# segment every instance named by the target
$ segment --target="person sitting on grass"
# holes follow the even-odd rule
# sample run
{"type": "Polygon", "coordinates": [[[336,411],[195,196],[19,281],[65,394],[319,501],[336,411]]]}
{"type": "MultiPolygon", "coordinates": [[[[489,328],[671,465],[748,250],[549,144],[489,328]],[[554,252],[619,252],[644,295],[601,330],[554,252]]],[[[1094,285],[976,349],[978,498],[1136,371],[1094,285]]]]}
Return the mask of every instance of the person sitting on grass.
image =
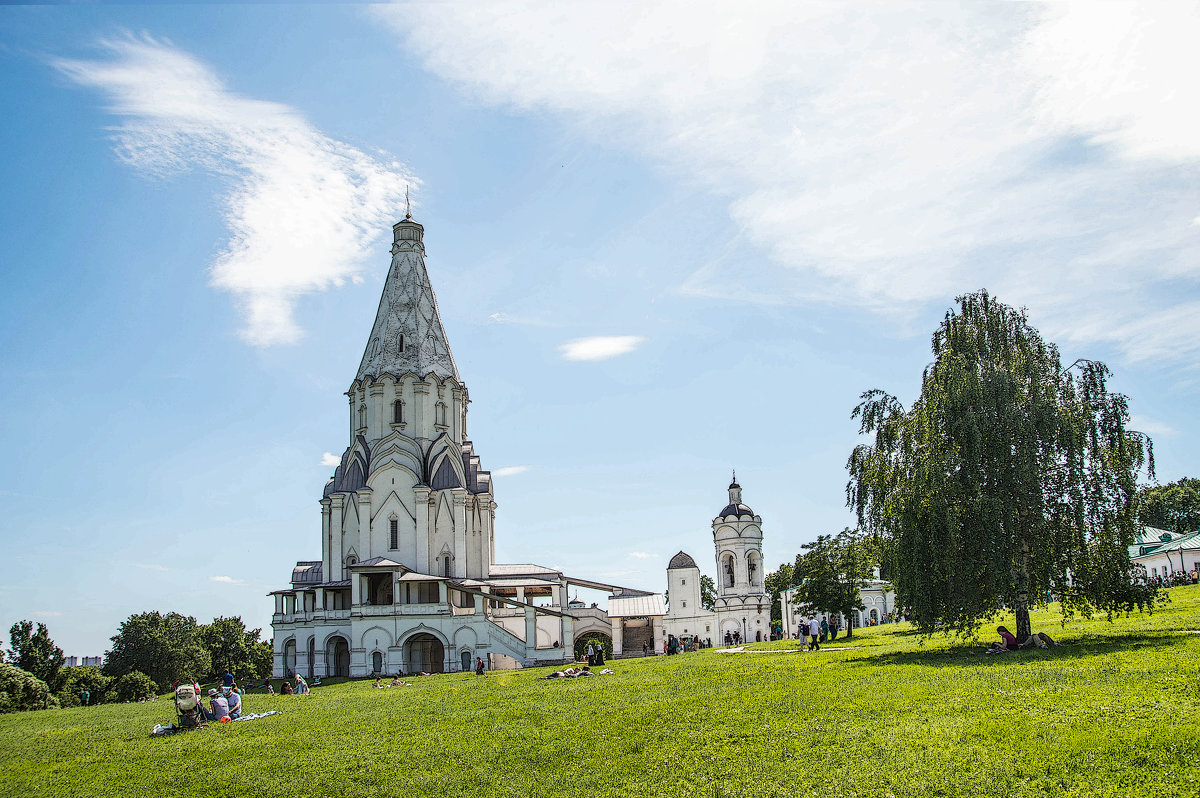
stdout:
{"type": "Polygon", "coordinates": [[[229,706],[228,702],[224,697],[220,696],[217,690],[214,688],[208,691],[210,701],[211,711],[205,709],[205,716],[207,720],[219,722],[224,718],[229,718],[229,706]]]}
{"type": "Polygon", "coordinates": [[[227,701],[229,715],[231,719],[236,719],[240,717],[242,713],[242,702],[241,697],[237,690],[232,688],[222,688],[222,697],[227,701]]]}
{"type": "Polygon", "coordinates": [[[294,690],[295,694],[306,695],[309,693],[309,686],[302,676],[298,672],[295,675],[295,680],[296,684],[294,690]]]}
{"type": "Polygon", "coordinates": [[[384,689],[380,678],[376,678],[373,683],[373,688],[378,689],[384,689]]]}
{"type": "Polygon", "coordinates": [[[285,680],[281,683],[281,688],[280,695],[293,695],[294,693],[293,689],[289,681],[285,680]]]}

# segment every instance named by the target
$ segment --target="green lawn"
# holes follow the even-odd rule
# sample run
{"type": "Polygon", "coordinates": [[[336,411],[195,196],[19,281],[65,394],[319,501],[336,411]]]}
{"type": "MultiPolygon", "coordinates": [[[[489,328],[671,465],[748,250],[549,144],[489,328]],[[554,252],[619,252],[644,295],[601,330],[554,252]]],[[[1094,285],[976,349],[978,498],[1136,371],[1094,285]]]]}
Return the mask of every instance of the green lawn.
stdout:
{"type": "Polygon", "coordinates": [[[169,700],[0,716],[0,795],[441,796],[950,796],[1200,796],[1200,633],[1200,586],[1170,590],[1171,602],[1153,615],[1108,622],[1075,620],[1062,629],[1052,611],[1035,616],[1034,629],[1047,631],[1065,645],[1051,650],[983,657],[983,647],[936,638],[923,641],[903,624],[864,630],[842,651],[788,654],[786,641],[750,647],[756,653],[722,654],[714,651],[611,663],[617,675],[572,681],[538,681],[546,669],[416,678],[411,687],[375,691],[366,680],[320,687],[307,697],[248,696],[247,711],[283,710],[283,715],[160,738],[149,736],[151,726],[174,720],[169,700]]]}

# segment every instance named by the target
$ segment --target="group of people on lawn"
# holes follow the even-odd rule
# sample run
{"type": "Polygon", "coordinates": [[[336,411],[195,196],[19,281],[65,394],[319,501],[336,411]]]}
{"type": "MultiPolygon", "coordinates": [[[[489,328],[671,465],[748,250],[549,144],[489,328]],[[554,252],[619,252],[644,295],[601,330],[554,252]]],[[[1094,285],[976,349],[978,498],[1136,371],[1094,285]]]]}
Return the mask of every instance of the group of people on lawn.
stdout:
{"type": "MultiPolygon", "coordinates": [[[[225,718],[235,720],[242,716],[243,709],[242,698],[246,691],[237,684],[231,672],[222,674],[220,688],[213,688],[208,691],[209,707],[202,706],[206,720],[220,722],[225,718]]],[[[300,674],[294,674],[295,687],[287,679],[281,683],[280,695],[307,695],[310,691],[309,685],[300,674]]],[[[262,686],[266,687],[268,694],[276,695],[269,679],[262,686]]],[[[195,685],[196,693],[200,694],[199,686],[195,685]]]]}

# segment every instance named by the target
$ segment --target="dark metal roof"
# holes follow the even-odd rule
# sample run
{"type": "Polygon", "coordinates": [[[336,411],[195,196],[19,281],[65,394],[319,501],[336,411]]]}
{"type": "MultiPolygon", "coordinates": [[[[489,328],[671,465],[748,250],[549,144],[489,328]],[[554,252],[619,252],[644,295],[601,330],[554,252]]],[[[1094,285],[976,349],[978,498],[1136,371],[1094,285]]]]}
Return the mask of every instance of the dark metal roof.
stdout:
{"type": "Polygon", "coordinates": [[[680,551],[669,561],[668,570],[672,569],[693,568],[697,567],[693,558],[685,552],[680,551]]]}
{"type": "Polygon", "coordinates": [[[729,516],[746,517],[754,518],[754,513],[746,504],[729,504],[719,513],[718,517],[724,518],[729,516]]]}
{"type": "Polygon", "coordinates": [[[443,459],[440,466],[432,479],[431,486],[434,490],[438,490],[461,487],[457,474],[454,469],[449,457],[443,459]]]}

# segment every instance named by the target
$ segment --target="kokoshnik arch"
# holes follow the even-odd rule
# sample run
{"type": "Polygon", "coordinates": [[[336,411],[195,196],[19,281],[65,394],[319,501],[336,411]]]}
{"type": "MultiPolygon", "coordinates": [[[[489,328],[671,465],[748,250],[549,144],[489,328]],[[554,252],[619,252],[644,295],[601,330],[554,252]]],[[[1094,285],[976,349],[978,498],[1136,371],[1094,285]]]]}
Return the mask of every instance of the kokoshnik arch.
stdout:
{"type": "Polygon", "coordinates": [[[350,442],[321,497],[321,559],[296,563],[289,588],[274,591],[274,677],[300,672],[315,676],[362,676],[395,672],[467,670],[481,656],[491,669],[558,663],[573,660],[573,643],[580,635],[595,631],[612,636],[618,648],[632,612],[645,623],[647,642],[662,646],[662,595],[566,576],[554,569],[531,564],[495,563],[495,504],[490,474],[482,468],[467,434],[468,393],[450,350],[424,261],[423,227],[408,215],[393,227],[392,259],[376,316],[358,371],[349,389],[350,442]],[[568,603],[569,585],[610,591],[610,612],[568,603]]]}

